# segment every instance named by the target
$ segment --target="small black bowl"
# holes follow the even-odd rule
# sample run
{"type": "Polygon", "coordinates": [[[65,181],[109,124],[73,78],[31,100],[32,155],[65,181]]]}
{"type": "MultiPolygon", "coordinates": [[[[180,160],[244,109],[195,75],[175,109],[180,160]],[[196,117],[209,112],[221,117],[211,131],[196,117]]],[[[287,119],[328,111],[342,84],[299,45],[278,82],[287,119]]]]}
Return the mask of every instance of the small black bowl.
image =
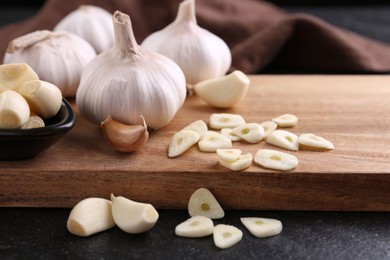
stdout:
{"type": "Polygon", "coordinates": [[[53,145],[55,143],[69,131],[72,129],[76,121],[76,116],[71,106],[67,100],[63,98],[59,112],[51,118],[45,121],[45,127],[29,129],[0,129],[0,160],[22,160],[31,158],[53,145]]]}

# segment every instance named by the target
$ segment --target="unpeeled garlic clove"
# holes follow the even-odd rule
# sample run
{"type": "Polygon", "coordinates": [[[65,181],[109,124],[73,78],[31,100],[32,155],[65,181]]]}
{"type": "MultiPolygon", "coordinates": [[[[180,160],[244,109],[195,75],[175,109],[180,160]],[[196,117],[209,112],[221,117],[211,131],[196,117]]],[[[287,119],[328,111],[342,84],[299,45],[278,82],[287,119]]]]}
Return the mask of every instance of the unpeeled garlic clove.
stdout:
{"type": "Polygon", "coordinates": [[[244,98],[247,92],[250,83],[250,79],[242,72],[237,70],[225,76],[204,81],[202,81],[194,85],[194,89],[195,93],[207,103],[213,107],[222,108],[231,108],[244,98]]]}
{"type": "Polygon", "coordinates": [[[159,215],[155,208],[150,204],[138,202],[131,200],[121,196],[116,197],[111,193],[112,209],[112,214],[116,225],[122,230],[128,233],[135,234],[142,233],[152,228],[156,223],[159,217],[159,215]]]}
{"type": "Polygon", "coordinates": [[[85,199],[76,204],[76,205],[72,210],[68,218],[67,224],[67,228],[72,234],[80,236],[89,236],[96,233],[106,230],[115,226],[114,220],[112,214],[112,204],[109,200],[101,198],[93,198],[95,197],[85,199]]]}
{"type": "Polygon", "coordinates": [[[109,116],[101,123],[101,127],[103,135],[106,141],[116,150],[122,152],[133,152],[139,149],[148,140],[149,134],[146,123],[143,117],[143,125],[127,125],[119,122],[115,120],[109,116]]]}

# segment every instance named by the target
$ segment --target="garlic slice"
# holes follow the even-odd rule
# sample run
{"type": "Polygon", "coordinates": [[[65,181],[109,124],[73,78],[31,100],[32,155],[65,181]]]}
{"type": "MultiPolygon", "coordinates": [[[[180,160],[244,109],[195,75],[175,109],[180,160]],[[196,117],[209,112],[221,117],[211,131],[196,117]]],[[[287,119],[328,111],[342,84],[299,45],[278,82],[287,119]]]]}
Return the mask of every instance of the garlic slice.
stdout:
{"type": "Polygon", "coordinates": [[[334,145],[328,140],[324,138],[311,133],[305,133],[307,134],[302,134],[298,137],[299,149],[300,150],[321,151],[325,151],[332,150],[334,149],[334,145]]]}
{"type": "Polygon", "coordinates": [[[216,151],[218,158],[224,161],[228,162],[232,162],[237,160],[241,154],[243,152],[239,149],[234,149],[230,148],[232,149],[217,149],[216,151]]]}
{"type": "Polygon", "coordinates": [[[246,123],[244,119],[241,115],[237,114],[223,113],[214,113],[210,115],[209,123],[210,127],[214,129],[231,128],[233,128],[246,123]]]}
{"type": "Polygon", "coordinates": [[[192,194],[189,200],[188,205],[188,212],[191,217],[198,216],[203,216],[207,217],[211,219],[218,219],[223,218],[225,214],[222,208],[212,193],[208,189],[204,188],[199,188],[192,194]]]}
{"type": "Polygon", "coordinates": [[[266,142],[269,144],[283,148],[288,150],[297,151],[299,147],[298,140],[298,136],[290,132],[283,130],[275,130],[267,137],[266,142]]]}
{"type": "Polygon", "coordinates": [[[19,88],[24,82],[32,80],[38,80],[39,78],[35,71],[26,63],[12,63],[8,64],[4,64],[0,65],[0,87],[4,90],[8,89],[18,91],[19,88]]]}
{"type": "Polygon", "coordinates": [[[267,149],[261,149],[259,150],[258,150],[254,157],[254,162],[263,167],[271,169],[278,170],[288,171],[293,169],[297,166],[299,162],[297,158],[293,155],[278,151],[267,149]]]}
{"type": "Polygon", "coordinates": [[[172,138],[169,145],[168,150],[168,157],[176,157],[180,155],[190,148],[192,146],[198,142],[200,138],[200,135],[196,132],[192,130],[188,130],[184,129],[176,133],[172,138]]]}
{"type": "Polygon", "coordinates": [[[24,123],[21,127],[21,129],[29,129],[43,127],[45,126],[45,123],[42,118],[37,115],[33,112],[30,111],[30,115],[28,121],[24,123]]]}
{"type": "Polygon", "coordinates": [[[233,133],[233,129],[231,128],[222,128],[220,132],[220,133],[229,138],[232,142],[237,141],[243,140],[242,139],[233,133]]]}
{"type": "Polygon", "coordinates": [[[250,233],[256,237],[260,238],[264,238],[274,236],[279,234],[282,230],[282,225],[281,221],[274,219],[267,218],[251,217],[244,217],[240,218],[241,223],[247,228],[250,233]]]}
{"type": "Polygon", "coordinates": [[[215,246],[221,249],[224,249],[229,248],[233,246],[242,240],[243,234],[241,230],[236,227],[231,225],[220,224],[214,227],[213,236],[215,246]]]}
{"type": "Polygon", "coordinates": [[[112,214],[116,225],[122,230],[128,233],[135,234],[142,233],[152,228],[156,223],[159,217],[159,215],[155,208],[150,204],[136,202],[132,200],[119,196],[115,197],[112,193],[111,195],[112,209],[112,214]]]}
{"type": "Polygon", "coordinates": [[[260,142],[263,138],[264,134],[264,130],[262,126],[260,124],[254,123],[247,123],[238,126],[232,129],[232,133],[244,140],[252,144],[260,142]]]}
{"type": "Polygon", "coordinates": [[[242,72],[237,70],[225,76],[204,81],[199,82],[195,84],[193,88],[196,94],[204,100],[205,102],[214,107],[221,108],[228,108],[232,107],[242,100],[245,96],[249,87],[250,79],[242,72]]]}
{"type": "Polygon", "coordinates": [[[102,198],[98,198],[92,197],[83,200],[77,203],[72,210],[68,218],[67,223],[67,228],[69,232],[75,235],[84,237],[92,235],[96,233],[104,231],[111,228],[115,226],[115,223],[112,214],[112,205],[111,201],[102,198]]]}
{"type": "Polygon", "coordinates": [[[265,121],[260,124],[264,129],[264,137],[262,138],[267,138],[273,131],[277,129],[277,124],[275,122],[271,121],[265,121]]]}
{"type": "Polygon", "coordinates": [[[178,236],[185,237],[192,237],[190,238],[199,237],[203,237],[211,235],[213,232],[214,226],[213,222],[210,218],[203,216],[194,216],[176,226],[175,230],[175,234],[178,236]]]}
{"type": "Polygon", "coordinates": [[[28,121],[30,114],[30,109],[28,104],[26,100],[18,93],[12,90],[6,90],[0,93],[0,129],[12,129],[19,128],[28,121]]]}
{"type": "Polygon", "coordinates": [[[272,122],[273,121],[280,127],[292,127],[296,125],[298,121],[298,119],[295,115],[289,114],[284,114],[277,117],[273,118],[272,117],[272,122]]]}
{"type": "Polygon", "coordinates": [[[182,130],[192,130],[196,132],[201,136],[207,133],[208,129],[207,124],[202,120],[197,120],[184,127],[182,130]]]}
{"type": "Polygon", "coordinates": [[[225,149],[230,148],[232,147],[232,143],[230,139],[223,135],[219,133],[212,131],[208,131],[206,134],[202,135],[198,143],[199,150],[203,152],[216,152],[217,149],[225,149]]]}
{"type": "Polygon", "coordinates": [[[237,159],[233,161],[226,161],[219,157],[219,163],[223,166],[231,170],[236,171],[240,171],[245,169],[249,167],[252,163],[253,157],[251,153],[246,153],[248,154],[240,155],[239,155],[237,159]]]}

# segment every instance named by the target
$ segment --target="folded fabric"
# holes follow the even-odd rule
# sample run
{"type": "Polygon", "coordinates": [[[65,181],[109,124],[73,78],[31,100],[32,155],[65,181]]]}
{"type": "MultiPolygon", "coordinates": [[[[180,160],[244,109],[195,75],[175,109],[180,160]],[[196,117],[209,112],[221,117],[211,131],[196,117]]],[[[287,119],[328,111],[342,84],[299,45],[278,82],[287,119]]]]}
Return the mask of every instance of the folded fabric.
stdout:
{"type": "MultiPolygon", "coordinates": [[[[331,25],[324,21],[311,15],[299,14],[290,14],[267,2],[258,0],[196,0],[196,12],[198,24],[222,38],[230,47],[232,54],[232,66],[230,70],[238,69],[251,74],[260,73],[265,70],[312,72],[320,71],[342,73],[386,73],[390,71],[390,46],[331,25]]],[[[102,7],[112,13],[119,10],[130,15],[138,43],[151,33],[164,27],[174,20],[180,0],[161,1],[157,0],[66,0],[48,0],[36,15],[26,20],[0,28],[0,57],[3,57],[8,44],[14,38],[36,30],[46,29],[51,30],[65,15],[83,5],[94,5],[102,7]]]]}

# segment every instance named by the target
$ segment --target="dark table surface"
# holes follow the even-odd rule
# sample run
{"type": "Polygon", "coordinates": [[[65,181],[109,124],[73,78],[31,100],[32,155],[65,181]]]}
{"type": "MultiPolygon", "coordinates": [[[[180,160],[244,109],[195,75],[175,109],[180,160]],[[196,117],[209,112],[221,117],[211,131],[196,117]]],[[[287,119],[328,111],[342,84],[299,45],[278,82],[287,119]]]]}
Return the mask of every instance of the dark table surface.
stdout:
{"type": "MultiPolygon", "coordinates": [[[[230,249],[222,250],[215,248],[212,237],[194,239],[177,237],[174,233],[175,226],[189,217],[187,210],[159,210],[160,217],[155,227],[146,233],[135,235],[127,234],[115,227],[107,231],[85,238],[74,236],[67,231],[66,222],[71,209],[21,208],[0,208],[0,259],[152,259],[306,259],[390,259],[390,212],[330,212],[286,211],[227,211],[223,219],[214,221],[215,225],[220,223],[234,225],[242,230],[244,235],[242,241],[230,249]],[[283,230],[280,235],[271,238],[261,239],[253,237],[240,222],[240,217],[254,216],[280,219],[283,224],[283,230]]],[[[303,12],[313,14],[333,24],[386,43],[390,43],[390,5],[377,4],[373,5],[306,5],[299,1],[299,5],[282,5],[282,8],[292,12],[303,12]]],[[[0,27],[32,16],[39,10],[39,5],[16,7],[11,4],[0,6],[0,27]]]]}

